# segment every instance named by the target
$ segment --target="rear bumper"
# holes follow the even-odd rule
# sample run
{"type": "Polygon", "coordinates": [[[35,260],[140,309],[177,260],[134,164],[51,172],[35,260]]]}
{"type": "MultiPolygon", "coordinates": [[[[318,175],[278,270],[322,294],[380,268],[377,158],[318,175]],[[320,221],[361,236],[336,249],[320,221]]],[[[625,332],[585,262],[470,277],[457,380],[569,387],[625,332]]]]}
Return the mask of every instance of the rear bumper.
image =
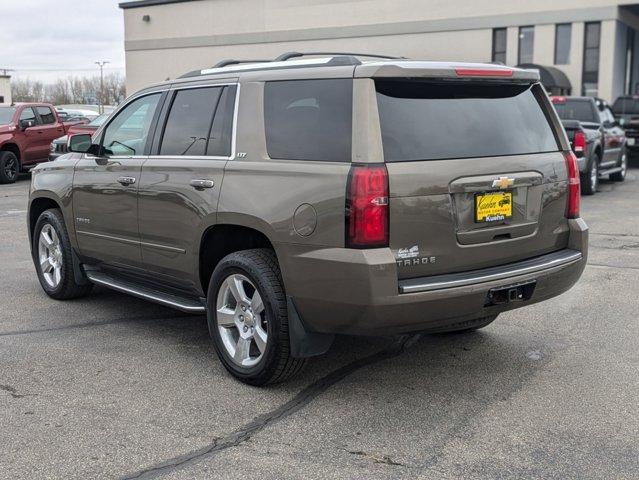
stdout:
{"type": "Polygon", "coordinates": [[[585,267],[587,259],[588,229],[583,219],[569,220],[570,231],[569,244],[566,249],[531,259],[502,266],[448,275],[442,275],[398,281],[395,259],[389,249],[353,250],[336,248],[294,252],[279,256],[287,292],[294,300],[303,323],[308,330],[318,332],[369,335],[383,335],[441,328],[449,325],[522,307],[557,296],[572,287],[580,277],[585,267]],[[529,281],[535,279],[536,285],[532,297],[526,301],[486,306],[489,290],[529,281]]]}

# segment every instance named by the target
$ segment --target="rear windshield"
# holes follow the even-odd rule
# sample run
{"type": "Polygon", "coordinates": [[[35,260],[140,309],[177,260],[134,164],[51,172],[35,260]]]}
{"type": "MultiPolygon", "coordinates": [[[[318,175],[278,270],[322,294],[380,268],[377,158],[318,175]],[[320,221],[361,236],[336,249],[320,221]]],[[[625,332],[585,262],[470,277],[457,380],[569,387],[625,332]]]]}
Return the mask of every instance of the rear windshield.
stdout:
{"type": "Polygon", "coordinates": [[[555,109],[562,120],[576,120],[582,122],[595,123],[599,123],[600,121],[592,102],[588,100],[567,100],[564,102],[554,104],[555,109]]]}
{"type": "Polygon", "coordinates": [[[628,114],[639,114],[639,99],[629,98],[619,98],[613,103],[612,109],[614,113],[619,115],[628,114]]]}
{"type": "Polygon", "coordinates": [[[0,125],[5,125],[11,123],[13,116],[15,112],[15,107],[0,107],[0,125]]]}
{"type": "Polygon", "coordinates": [[[557,141],[537,97],[542,94],[538,86],[522,85],[449,83],[402,80],[377,80],[376,86],[385,160],[390,162],[420,160],[480,157],[539,153],[559,150],[557,141]]]}

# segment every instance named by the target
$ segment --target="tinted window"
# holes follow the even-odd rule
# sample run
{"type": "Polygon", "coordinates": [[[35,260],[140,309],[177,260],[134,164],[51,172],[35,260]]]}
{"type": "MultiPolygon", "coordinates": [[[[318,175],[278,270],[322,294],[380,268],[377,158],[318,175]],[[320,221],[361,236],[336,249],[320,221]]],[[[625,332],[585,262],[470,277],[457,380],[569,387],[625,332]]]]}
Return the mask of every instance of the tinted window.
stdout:
{"type": "Polygon", "coordinates": [[[214,156],[222,156],[227,157],[231,155],[231,145],[234,114],[236,86],[229,86],[224,88],[217,107],[209,139],[207,150],[207,155],[214,156]]]}
{"type": "Polygon", "coordinates": [[[441,84],[433,82],[401,80],[387,80],[376,82],[384,154],[386,161],[401,161],[477,157],[524,154],[553,151],[558,151],[557,142],[536,95],[545,95],[538,86],[521,85],[441,84]]]}
{"type": "Polygon", "coordinates": [[[213,118],[223,87],[203,88],[176,91],[167,120],[160,150],[160,155],[188,155],[201,156],[205,154],[213,118]]]}
{"type": "Polygon", "coordinates": [[[220,86],[183,90],[176,92],[165,127],[160,149],[160,155],[222,156],[227,157],[231,155],[231,142],[235,100],[236,86],[220,86]]]}
{"type": "Polygon", "coordinates": [[[16,109],[13,107],[0,107],[0,125],[4,125],[9,124],[12,120],[16,109]]]}
{"type": "Polygon", "coordinates": [[[618,98],[614,103],[612,108],[615,114],[639,114],[639,99],[629,98],[618,98]]]}
{"type": "Polygon", "coordinates": [[[122,109],[106,128],[104,132],[102,144],[107,155],[122,155],[126,156],[137,155],[142,155],[147,141],[150,127],[154,115],[160,98],[160,93],[142,97],[135,100],[122,109]]]}
{"type": "Polygon", "coordinates": [[[311,80],[268,82],[265,86],[265,123],[268,154],[271,158],[328,161],[351,161],[352,79],[325,79],[323,80],[311,80]]]}
{"type": "Polygon", "coordinates": [[[568,64],[570,59],[571,39],[571,24],[556,24],[555,41],[555,64],[568,64]]]}
{"type": "Polygon", "coordinates": [[[577,120],[582,122],[599,123],[599,120],[592,102],[588,100],[572,100],[568,99],[563,103],[554,103],[555,109],[562,120],[577,120]]]}
{"type": "Polygon", "coordinates": [[[55,123],[56,119],[52,110],[48,107],[36,107],[37,109],[38,114],[39,114],[43,124],[51,124],[55,123]]]}
{"type": "Polygon", "coordinates": [[[533,63],[534,45],[534,27],[530,26],[525,27],[519,27],[519,41],[518,64],[533,63]]]}

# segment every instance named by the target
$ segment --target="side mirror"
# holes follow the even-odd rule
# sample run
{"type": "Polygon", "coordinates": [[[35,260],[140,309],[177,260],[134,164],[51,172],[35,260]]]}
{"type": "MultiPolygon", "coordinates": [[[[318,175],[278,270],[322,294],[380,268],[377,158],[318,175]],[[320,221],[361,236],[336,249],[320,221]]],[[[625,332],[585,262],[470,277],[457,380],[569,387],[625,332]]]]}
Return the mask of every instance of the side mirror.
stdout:
{"type": "Polygon", "coordinates": [[[23,131],[27,130],[27,129],[32,127],[35,126],[35,121],[33,120],[20,120],[20,129],[23,131]]]}
{"type": "Polygon", "coordinates": [[[69,136],[67,143],[68,151],[78,153],[92,153],[96,152],[99,148],[98,146],[92,144],[91,135],[87,134],[78,134],[69,136]]]}
{"type": "Polygon", "coordinates": [[[626,123],[626,119],[622,117],[618,121],[619,126],[623,128],[624,126],[625,128],[626,123]]]}

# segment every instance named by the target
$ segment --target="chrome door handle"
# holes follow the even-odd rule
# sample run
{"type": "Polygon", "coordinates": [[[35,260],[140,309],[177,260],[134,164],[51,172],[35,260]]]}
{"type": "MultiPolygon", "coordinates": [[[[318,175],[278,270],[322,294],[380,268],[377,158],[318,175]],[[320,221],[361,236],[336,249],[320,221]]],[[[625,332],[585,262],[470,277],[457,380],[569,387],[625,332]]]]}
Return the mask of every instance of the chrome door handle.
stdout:
{"type": "Polygon", "coordinates": [[[135,184],[136,180],[136,178],[134,177],[130,177],[125,176],[117,178],[117,181],[124,186],[135,184]]]}
{"type": "Polygon", "coordinates": [[[214,187],[214,181],[210,180],[200,179],[193,179],[190,181],[190,185],[196,189],[200,190],[214,187]]]}

